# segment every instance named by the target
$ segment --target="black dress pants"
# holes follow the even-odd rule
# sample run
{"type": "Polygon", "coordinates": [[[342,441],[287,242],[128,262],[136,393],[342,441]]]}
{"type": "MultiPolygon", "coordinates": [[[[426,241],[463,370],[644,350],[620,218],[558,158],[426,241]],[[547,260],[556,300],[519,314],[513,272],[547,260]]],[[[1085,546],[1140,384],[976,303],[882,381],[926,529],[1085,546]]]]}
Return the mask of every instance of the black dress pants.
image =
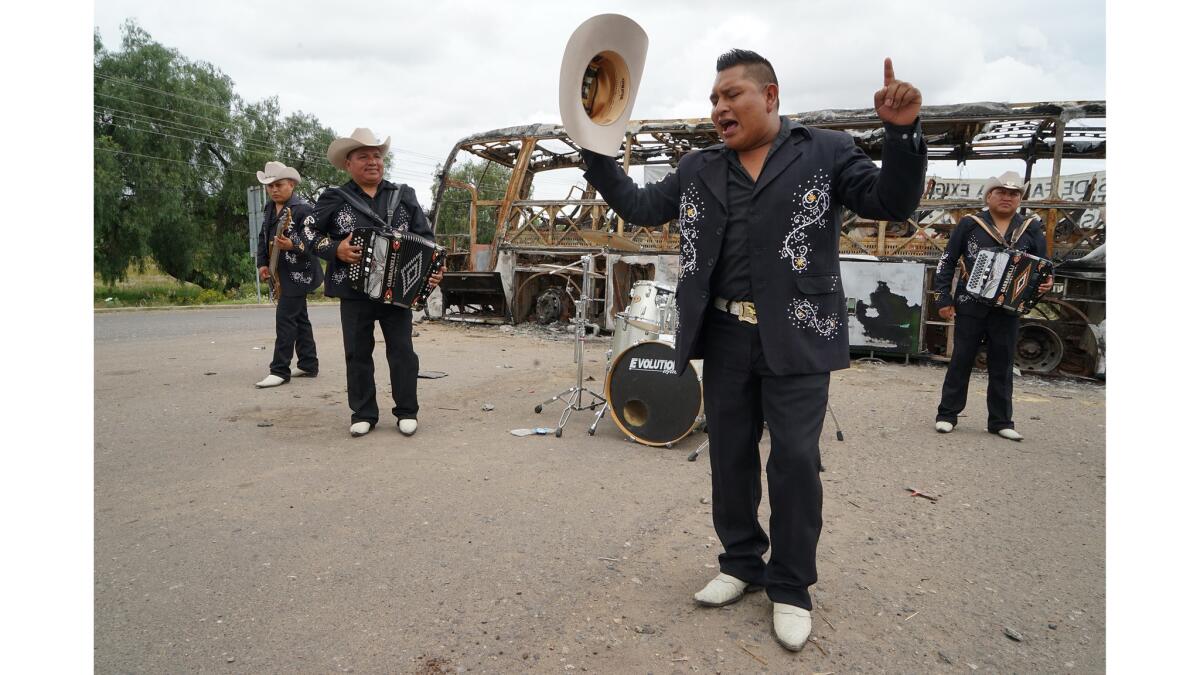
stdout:
{"type": "Polygon", "coordinates": [[[765,360],[757,326],[739,321],[730,314],[710,308],[705,320],[704,403],[709,436],[714,527],[725,551],[719,555],[720,571],[752,584],[764,586],[771,601],[812,609],[808,587],[817,581],[816,548],[822,525],[822,487],[819,475],[819,441],[827,405],[829,373],[779,376],[772,373],[765,360]],[[766,468],[770,508],[769,539],[758,521],[758,510],[762,495],[761,464],[758,444],[762,436],[764,420],[769,428],[771,446],[766,468]],[[762,559],[768,548],[772,549],[769,564],[762,559]]]}
{"type": "Polygon", "coordinates": [[[988,386],[987,391],[988,431],[994,433],[1006,428],[1014,428],[1012,413],[1013,368],[1020,317],[994,307],[984,316],[971,316],[958,311],[955,316],[954,350],[945,377],[936,420],[957,424],[958,416],[966,406],[971,373],[980,344],[986,338],[987,346],[988,386]]]}
{"type": "Polygon", "coordinates": [[[412,345],[412,310],[374,301],[342,298],[340,302],[340,310],[347,374],[348,396],[352,423],[366,421],[374,425],[378,423],[379,416],[374,375],[373,349],[375,344],[374,325],[377,320],[383,333],[394,406],[391,411],[398,419],[417,418],[417,380],[419,361],[412,345]]]}
{"type": "Polygon", "coordinates": [[[283,295],[278,298],[276,309],[276,338],[273,356],[269,371],[287,381],[291,376],[291,362],[294,352],[297,357],[297,367],[315,376],[319,369],[316,347],[311,323],[307,314],[307,299],[305,295],[283,295]]]}

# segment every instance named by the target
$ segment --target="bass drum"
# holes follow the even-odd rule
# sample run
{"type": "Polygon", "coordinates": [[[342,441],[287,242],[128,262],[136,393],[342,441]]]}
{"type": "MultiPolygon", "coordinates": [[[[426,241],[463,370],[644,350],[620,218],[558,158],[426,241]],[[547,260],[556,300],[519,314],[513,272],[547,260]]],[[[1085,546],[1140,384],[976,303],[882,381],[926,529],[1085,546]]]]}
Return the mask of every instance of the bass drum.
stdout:
{"type": "Polygon", "coordinates": [[[702,419],[703,395],[701,378],[695,362],[690,362],[684,374],[676,377],[674,370],[675,356],[673,341],[650,341],[633,345],[615,356],[606,378],[605,392],[613,422],[634,441],[651,446],[665,446],[680,441],[695,429],[702,419]]]}

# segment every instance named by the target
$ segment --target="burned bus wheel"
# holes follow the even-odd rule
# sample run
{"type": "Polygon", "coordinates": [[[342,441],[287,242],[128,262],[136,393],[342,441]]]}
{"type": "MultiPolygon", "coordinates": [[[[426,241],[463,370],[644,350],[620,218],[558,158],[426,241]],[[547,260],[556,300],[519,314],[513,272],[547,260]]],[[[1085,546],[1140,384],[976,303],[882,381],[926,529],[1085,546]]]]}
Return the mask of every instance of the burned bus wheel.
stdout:
{"type": "Polygon", "coordinates": [[[539,324],[547,325],[563,318],[569,305],[569,299],[563,289],[557,287],[553,287],[544,291],[538,298],[536,302],[536,316],[539,324]]]}
{"type": "Polygon", "coordinates": [[[1038,373],[1050,373],[1058,367],[1062,360],[1064,352],[1064,343],[1060,336],[1052,329],[1043,325],[1031,323],[1020,326],[1015,357],[1015,364],[1020,370],[1038,373]]]}

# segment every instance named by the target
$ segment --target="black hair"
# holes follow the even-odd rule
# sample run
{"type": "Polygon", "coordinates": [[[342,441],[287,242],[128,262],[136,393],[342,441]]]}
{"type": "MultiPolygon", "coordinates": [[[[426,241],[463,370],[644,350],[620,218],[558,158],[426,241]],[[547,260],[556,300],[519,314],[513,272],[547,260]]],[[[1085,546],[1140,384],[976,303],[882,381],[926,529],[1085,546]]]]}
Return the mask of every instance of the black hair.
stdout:
{"type": "Polygon", "coordinates": [[[718,57],[716,67],[717,73],[739,65],[746,65],[746,74],[764,85],[769,84],[779,84],[776,74],[770,62],[760,55],[753,51],[740,49],[731,49],[718,57]]]}

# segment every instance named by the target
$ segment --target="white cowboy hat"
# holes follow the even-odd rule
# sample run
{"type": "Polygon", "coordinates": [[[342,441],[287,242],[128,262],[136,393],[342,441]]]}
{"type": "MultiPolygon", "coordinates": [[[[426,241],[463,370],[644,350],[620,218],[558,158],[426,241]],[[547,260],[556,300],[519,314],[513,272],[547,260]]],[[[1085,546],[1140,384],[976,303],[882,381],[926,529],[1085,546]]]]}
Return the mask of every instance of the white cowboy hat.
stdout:
{"type": "Polygon", "coordinates": [[[297,184],[301,182],[301,177],[297,170],[282,163],[277,161],[268,161],[265,166],[263,171],[258,171],[256,175],[259,182],[264,185],[268,185],[282,179],[293,179],[297,184]]]}
{"type": "Polygon", "coordinates": [[[986,199],[991,190],[1000,187],[1017,190],[1024,192],[1026,185],[1022,180],[1021,176],[1015,171],[1009,171],[1002,174],[998,177],[992,177],[988,178],[983,187],[983,196],[986,199]]]}
{"type": "Polygon", "coordinates": [[[337,169],[345,169],[345,160],[349,153],[361,147],[379,147],[382,153],[386,154],[390,145],[390,136],[385,140],[379,140],[369,128],[357,128],[347,137],[340,137],[331,142],[327,150],[328,161],[337,169]]]}
{"type": "Polygon", "coordinates": [[[559,104],[563,125],[573,141],[580,146],[602,154],[614,155],[623,141],[644,66],[649,38],[639,25],[627,17],[616,14],[602,14],[590,18],[577,28],[567,43],[560,71],[559,104]]]}

